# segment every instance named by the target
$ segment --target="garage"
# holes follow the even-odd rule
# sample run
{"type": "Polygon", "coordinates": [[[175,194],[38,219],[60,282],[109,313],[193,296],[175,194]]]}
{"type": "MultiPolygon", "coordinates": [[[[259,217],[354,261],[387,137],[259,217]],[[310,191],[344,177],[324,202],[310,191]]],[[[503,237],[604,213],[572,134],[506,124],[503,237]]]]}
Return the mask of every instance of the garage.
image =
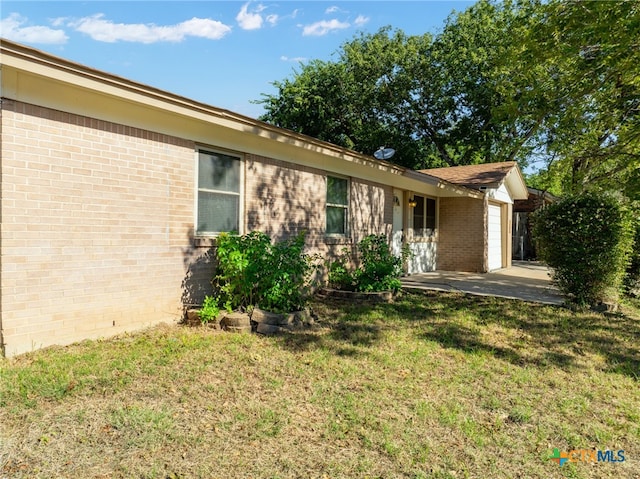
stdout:
{"type": "Polygon", "coordinates": [[[501,209],[501,205],[488,204],[488,221],[487,225],[488,237],[488,269],[491,270],[499,269],[503,267],[502,260],[502,232],[501,209]]]}
{"type": "Polygon", "coordinates": [[[458,166],[421,170],[424,173],[465,188],[478,191],[478,197],[474,199],[439,197],[438,265],[438,269],[457,271],[486,272],[511,267],[511,218],[514,200],[524,199],[528,198],[527,186],[516,162],[505,162],[458,166]]]}

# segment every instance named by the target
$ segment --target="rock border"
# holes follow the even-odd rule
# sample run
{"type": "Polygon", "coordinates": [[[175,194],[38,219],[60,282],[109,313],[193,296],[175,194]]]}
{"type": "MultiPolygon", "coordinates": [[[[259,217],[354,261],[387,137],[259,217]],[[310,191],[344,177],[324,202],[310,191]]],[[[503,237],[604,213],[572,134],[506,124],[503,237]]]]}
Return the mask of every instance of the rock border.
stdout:
{"type": "Polygon", "coordinates": [[[310,328],[315,325],[315,321],[311,312],[308,308],[288,314],[280,314],[262,310],[258,308],[254,308],[251,314],[251,321],[257,333],[265,335],[271,335],[302,330],[310,328]]]}
{"type": "Polygon", "coordinates": [[[207,323],[202,323],[199,313],[200,313],[200,308],[190,308],[186,310],[186,315],[180,323],[192,327],[207,327],[213,329],[219,329],[219,321],[214,321],[207,323]]]}
{"type": "Polygon", "coordinates": [[[199,309],[193,308],[187,310],[183,324],[194,327],[206,327],[236,333],[246,333],[255,332],[265,335],[271,335],[308,329],[315,326],[314,316],[309,308],[286,314],[275,313],[255,308],[249,313],[237,311],[230,312],[222,311],[216,320],[203,324],[200,319],[199,309]]]}

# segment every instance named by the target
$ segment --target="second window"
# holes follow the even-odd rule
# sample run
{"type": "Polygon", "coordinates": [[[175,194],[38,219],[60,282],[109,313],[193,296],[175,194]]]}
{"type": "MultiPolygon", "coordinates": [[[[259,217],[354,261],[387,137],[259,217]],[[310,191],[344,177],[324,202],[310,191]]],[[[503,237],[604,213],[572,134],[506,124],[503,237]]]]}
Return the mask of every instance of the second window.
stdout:
{"type": "Polygon", "coordinates": [[[436,225],[436,200],[418,195],[414,195],[414,199],[417,205],[413,208],[413,222],[414,236],[421,237],[430,236],[435,233],[436,225]]]}
{"type": "Polygon", "coordinates": [[[326,213],[326,234],[331,235],[347,235],[348,213],[348,187],[349,183],[347,179],[327,176],[326,213]]]}

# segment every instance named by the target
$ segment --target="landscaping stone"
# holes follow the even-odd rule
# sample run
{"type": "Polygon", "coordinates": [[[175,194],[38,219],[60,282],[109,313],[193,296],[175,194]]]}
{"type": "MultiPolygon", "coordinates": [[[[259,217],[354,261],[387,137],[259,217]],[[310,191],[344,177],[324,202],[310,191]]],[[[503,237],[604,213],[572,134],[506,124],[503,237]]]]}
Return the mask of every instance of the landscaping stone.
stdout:
{"type": "Polygon", "coordinates": [[[604,301],[606,302],[601,302],[593,306],[592,309],[597,312],[604,313],[614,313],[618,311],[619,307],[619,303],[611,301],[604,301]]]}
{"type": "Polygon", "coordinates": [[[252,313],[251,320],[255,327],[255,331],[261,334],[269,335],[273,334],[277,334],[289,331],[303,330],[314,326],[315,322],[311,312],[308,308],[288,314],[281,314],[270,312],[255,308],[252,313]]]}
{"type": "Polygon", "coordinates": [[[211,329],[219,329],[219,323],[217,320],[211,321],[207,323],[203,323],[200,318],[200,309],[192,308],[194,309],[187,309],[186,316],[184,320],[184,324],[195,327],[201,326],[205,326],[211,329]]]}
{"type": "Polygon", "coordinates": [[[255,308],[252,313],[251,320],[257,323],[263,323],[271,325],[280,326],[288,326],[292,324],[294,320],[294,316],[291,314],[287,315],[265,311],[258,308],[255,308]]]}
{"type": "Polygon", "coordinates": [[[190,325],[197,325],[201,323],[200,317],[199,314],[200,309],[187,309],[186,323],[190,325]]]}
{"type": "MultiPolygon", "coordinates": [[[[307,308],[303,310],[287,314],[279,314],[255,308],[250,315],[246,313],[236,311],[232,312],[223,311],[217,320],[205,324],[205,326],[215,329],[220,328],[225,331],[237,333],[245,333],[256,332],[261,334],[270,335],[306,329],[315,326],[315,321],[311,311],[307,308]]],[[[191,309],[187,311],[185,323],[191,326],[198,326],[202,325],[199,314],[200,309],[191,309]]]]}
{"type": "Polygon", "coordinates": [[[251,324],[249,315],[247,313],[237,312],[233,312],[229,313],[227,312],[222,315],[220,321],[220,325],[223,330],[231,332],[237,332],[242,333],[247,332],[251,332],[251,324]]]}
{"type": "Polygon", "coordinates": [[[226,326],[222,328],[224,331],[234,333],[244,333],[248,334],[252,332],[252,330],[251,325],[247,326],[226,326]]]}

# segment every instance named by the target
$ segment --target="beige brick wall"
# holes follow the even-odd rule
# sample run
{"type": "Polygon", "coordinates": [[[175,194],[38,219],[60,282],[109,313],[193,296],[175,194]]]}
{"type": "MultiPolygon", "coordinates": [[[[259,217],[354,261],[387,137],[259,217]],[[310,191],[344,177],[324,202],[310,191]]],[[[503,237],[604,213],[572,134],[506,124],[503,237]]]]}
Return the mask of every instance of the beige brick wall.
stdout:
{"type": "Polygon", "coordinates": [[[278,241],[294,236],[305,230],[307,243],[320,248],[324,241],[325,219],[324,209],[326,204],[326,175],[322,170],[304,167],[255,155],[246,155],[245,178],[245,203],[246,231],[262,231],[278,241]]]}
{"type": "Polygon", "coordinates": [[[246,231],[263,231],[275,239],[284,239],[305,230],[309,252],[330,255],[346,247],[354,247],[357,242],[368,234],[388,233],[391,229],[393,210],[392,187],[350,178],[349,219],[349,234],[345,240],[325,237],[326,179],[327,173],[321,169],[304,167],[255,155],[246,155],[245,186],[245,200],[246,231]]]}
{"type": "MultiPolygon", "coordinates": [[[[55,344],[66,344],[88,338],[105,337],[166,321],[181,320],[186,304],[199,304],[210,290],[215,261],[211,241],[194,237],[193,224],[195,200],[195,144],[191,141],[3,99],[1,198],[2,228],[0,235],[2,301],[1,322],[5,352],[9,356],[55,344]]],[[[245,231],[262,230],[279,240],[306,229],[310,252],[330,253],[354,242],[325,239],[326,173],[320,169],[307,168],[252,155],[245,155],[245,231]]],[[[392,188],[351,179],[350,236],[356,242],[366,234],[388,232],[392,221],[392,188]]]]}
{"type": "Polygon", "coordinates": [[[481,199],[465,198],[441,198],[439,213],[439,234],[437,264],[437,268],[441,270],[477,272],[486,272],[486,239],[485,222],[486,208],[485,201],[481,199]]]}
{"type": "Polygon", "coordinates": [[[351,180],[351,198],[350,202],[351,210],[351,229],[354,242],[357,242],[369,234],[383,234],[390,235],[393,222],[393,188],[391,187],[356,179],[351,180]]]}
{"type": "Polygon", "coordinates": [[[3,100],[2,123],[2,221],[1,242],[2,324],[6,355],[12,355],[53,344],[65,344],[82,339],[100,337],[165,321],[174,321],[181,317],[182,287],[189,264],[197,261],[197,253],[190,250],[189,233],[193,223],[194,146],[191,142],[132,128],[24,104],[3,100]]]}

